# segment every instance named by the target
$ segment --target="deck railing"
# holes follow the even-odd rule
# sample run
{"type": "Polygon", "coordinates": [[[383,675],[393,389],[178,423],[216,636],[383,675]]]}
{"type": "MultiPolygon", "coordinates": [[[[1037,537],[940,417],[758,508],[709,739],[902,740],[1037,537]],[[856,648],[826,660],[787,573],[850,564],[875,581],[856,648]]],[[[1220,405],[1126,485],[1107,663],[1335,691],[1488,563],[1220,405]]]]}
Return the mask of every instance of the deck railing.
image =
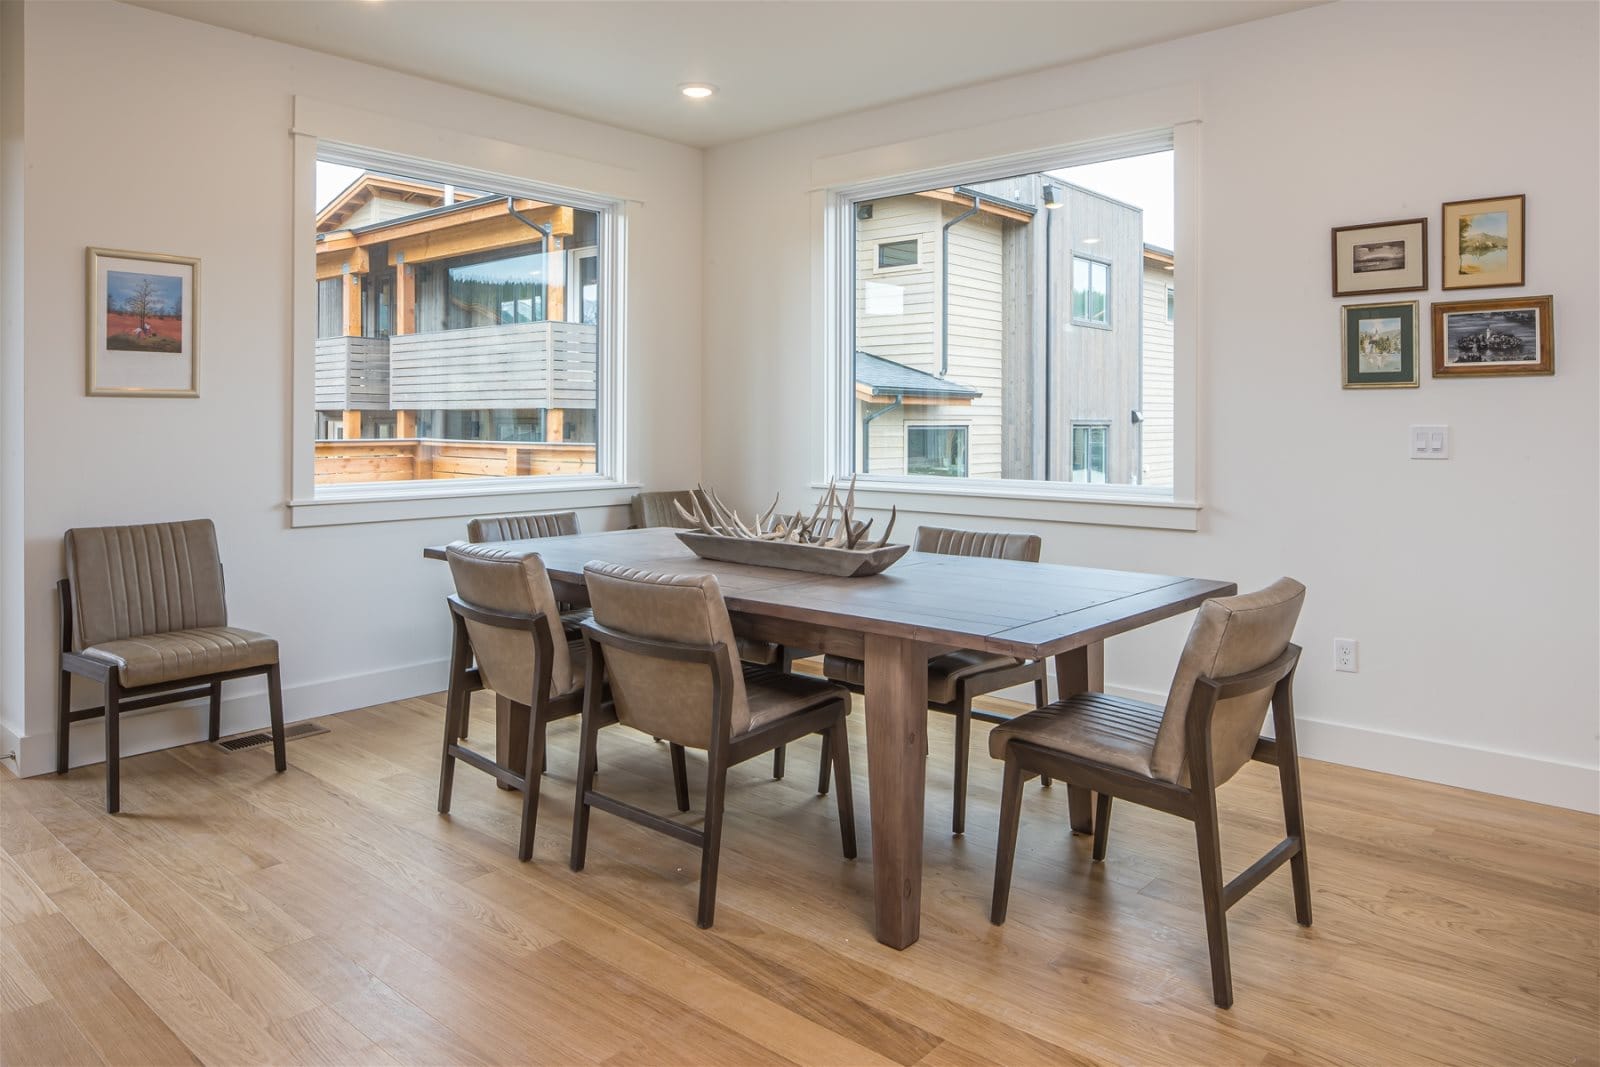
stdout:
{"type": "Polygon", "coordinates": [[[595,408],[597,335],[596,326],[567,322],[537,322],[392,336],[389,340],[390,406],[395,409],[563,408],[590,409],[595,408]]]}
{"type": "Polygon", "coordinates": [[[401,439],[362,439],[318,441],[315,446],[315,483],[321,485],[392,481],[594,473],[596,469],[596,446],[591,443],[565,442],[495,442],[405,438],[401,439]]]}

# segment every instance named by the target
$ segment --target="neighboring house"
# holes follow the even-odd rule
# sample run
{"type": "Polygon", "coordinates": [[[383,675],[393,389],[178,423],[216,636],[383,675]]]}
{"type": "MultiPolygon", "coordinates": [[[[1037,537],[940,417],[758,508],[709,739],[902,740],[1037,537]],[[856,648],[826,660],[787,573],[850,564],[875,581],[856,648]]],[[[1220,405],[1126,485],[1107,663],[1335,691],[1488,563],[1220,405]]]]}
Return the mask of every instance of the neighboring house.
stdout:
{"type": "MultiPolygon", "coordinates": [[[[362,175],[321,210],[317,217],[317,401],[320,440],[371,438],[588,444],[588,469],[592,469],[595,427],[595,373],[598,302],[597,219],[593,213],[522,198],[463,194],[453,188],[369,172],[362,175]]],[[[445,476],[430,470],[417,476],[445,476]]]]}
{"type": "Polygon", "coordinates": [[[1143,244],[1141,210],[1046,175],[888,197],[856,205],[857,470],[884,473],[1170,485],[1172,468],[1172,325],[1167,316],[1172,254],[1143,244]],[[1039,292],[1049,292],[1054,324],[1048,324],[1039,292]]]}

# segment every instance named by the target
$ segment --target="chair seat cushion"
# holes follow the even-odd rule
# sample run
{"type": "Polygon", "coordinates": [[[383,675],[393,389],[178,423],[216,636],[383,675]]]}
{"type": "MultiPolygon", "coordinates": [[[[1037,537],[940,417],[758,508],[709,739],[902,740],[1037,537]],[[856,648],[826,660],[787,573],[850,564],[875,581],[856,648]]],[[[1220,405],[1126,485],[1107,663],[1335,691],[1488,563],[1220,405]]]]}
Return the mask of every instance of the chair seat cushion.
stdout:
{"type": "Polygon", "coordinates": [[[275,639],[260,633],[229,627],[207,627],[159,633],[105,642],[84,649],[82,655],[108,664],[116,669],[122,686],[132,688],[184,681],[205,675],[268,666],[278,661],[278,645],[275,639]]]}
{"type": "MultiPolygon", "coordinates": [[[[1006,669],[1018,666],[1021,661],[1008,656],[978,651],[959,650],[932,657],[929,662],[928,699],[935,703],[948,703],[957,699],[957,686],[960,681],[993,670],[1006,669]]],[[[860,660],[841,656],[829,655],[824,658],[823,672],[829,679],[858,688],[864,687],[864,663],[860,660]]]]}
{"type": "Polygon", "coordinates": [[[988,736],[991,756],[1003,760],[1006,747],[1013,739],[1141,775],[1151,776],[1151,757],[1164,710],[1153,705],[1099,693],[1086,693],[1039,708],[995,727],[988,736]]]}
{"type": "Polygon", "coordinates": [[[844,699],[848,713],[850,695],[847,690],[823,680],[812,677],[790,674],[754,665],[745,665],[743,671],[750,716],[750,731],[768,726],[788,716],[802,713],[834,700],[844,699]]]}

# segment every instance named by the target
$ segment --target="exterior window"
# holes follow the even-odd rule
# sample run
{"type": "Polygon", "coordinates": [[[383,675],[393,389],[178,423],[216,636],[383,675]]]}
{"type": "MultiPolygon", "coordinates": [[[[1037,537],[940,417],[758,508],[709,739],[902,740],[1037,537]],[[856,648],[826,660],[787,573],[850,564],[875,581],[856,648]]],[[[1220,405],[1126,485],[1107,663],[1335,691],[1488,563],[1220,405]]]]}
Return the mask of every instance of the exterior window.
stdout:
{"type": "Polygon", "coordinates": [[[917,239],[881,242],[877,247],[877,269],[885,269],[914,266],[919,262],[919,243],[917,239]]]}
{"type": "Polygon", "coordinates": [[[1166,320],[1169,324],[1175,322],[1175,295],[1173,286],[1169,285],[1166,288],[1166,320]]]}
{"type": "Polygon", "coordinates": [[[839,355],[843,381],[832,408],[839,472],[886,480],[936,476],[946,480],[1138,486],[1142,496],[1171,496],[1174,479],[1175,325],[1168,320],[1175,251],[1175,154],[1163,136],[1140,154],[1077,165],[1048,167],[996,180],[950,174],[936,185],[875,183],[865,195],[837,192],[831,207],[840,256],[832,267],[844,321],[833,335],[852,347],[839,355]]]}
{"type": "Polygon", "coordinates": [[[1072,428],[1072,457],[1071,481],[1078,483],[1101,484],[1107,481],[1107,466],[1106,459],[1109,424],[1074,424],[1072,428]]]}
{"type": "Polygon", "coordinates": [[[907,426],[906,434],[907,474],[952,477],[967,477],[968,430],[965,426],[907,426]]]}
{"type": "Polygon", "coordinates": [[[1109,327],[1110,275],[1110,264],[1099,260],[1074,255],[1072,261],[1072,319],[1077,323],[1109,327]]]}
{"type": "Polygon", "coordinates": [[[599,357],[608,314],[601,287],[606,276],[610,208],[568,203],[508,180],[506,188],[486,187],[417,165],[421,176],[350,165],[344,148],[337,159],[318,158],[315,228],[317,295],[315,485],[594,474],[599,471],[599,357]]]}

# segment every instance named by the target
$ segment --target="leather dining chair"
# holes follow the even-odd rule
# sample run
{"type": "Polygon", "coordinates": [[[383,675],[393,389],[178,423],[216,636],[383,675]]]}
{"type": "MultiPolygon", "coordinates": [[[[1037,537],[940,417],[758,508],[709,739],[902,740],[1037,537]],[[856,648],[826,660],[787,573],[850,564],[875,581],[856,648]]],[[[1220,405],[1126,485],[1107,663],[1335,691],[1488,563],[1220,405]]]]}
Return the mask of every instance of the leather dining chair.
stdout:
{"type": "Polygon", "coordinates": [[[813,733],[823,733],[835,755],[836,795],[844,857],[854,859],[856,845],[846,723],[851,701],[849,692],[819,679],[788,674],[736,661],[731,621],[716,578],[711,575],[661,575],[614,565],[591,563],[584,569],[595,617],[583,627],[589,645],[571,859],[574,872],[585,867],[590,811],[595,807],[701,848],[698,926],[708,929],[713,923],[728,771],[731,767],[813,733]],[[685,749],[706,750],[708,763],[703,830],[675,822],[595,789],[597,734],[603,726],[616,722],[670,742],[679,811],[690,808],[684,773],[685,749]],[[608,708],[601,695],[608,690],[613,704],[608,708]]]}
{"type": "MultiPolygon", "coordinates": [[[[1012,718],[1002,713],[973,708],[973,698],[1029,682],[1034,684],[1037,705],[1047,702],[1046,662],[1026,661],[1003,655],[976,651],[960,650],[936,656],[929,661],[928,692],[931,708],[956,716],[956,725],[952,833],[963,834],[969,767],[971,722],[974,718],[991,723],[1008,723],[1012,718]]],[[[917,552],[1039,563],[1042,540],[1035,534],[977,532],[934,527],[918,527],[912,546],[917,552]]],[[[862,660],[828,654],[823,665],[825,677],[860,692],[866,675],[862,660]]]]}
{"type": "MultiPolygon", "coordinates": [[[[467,523],[468,542],[474,544],[537,539],[576,535],[581,532],[577,511],[557,512],[511,515],[473,518],[467,523]]],[[[563,602],[560,606],[563,627],[570,639],[578,639],[580,625],[589,618],[588,608],[563,602]]]]}
{"type": "Polygon", "coordinates": [[[1020,818],[1023,780],[1034,773],[1049,773],[1074,786],[1097,791],[1092,858],[1098,862],[1106,857],[1113,796],[1189,819],[1195,826],[1215,1004],[1226,1009],[1234,1002],[1225,912],[1285,862],[1290,863],[1296,918],[1302,926],[1312,925],[1311,903],[1292,700],[1293,677],[1301,649],[1290,642],[1306,591],[1301,584],[1285,577],[1256,593],[1209,600],[1201,605],[1181,657],[1164,707],[1096,692],[1084,693],[1040,708],[995,729],[990,736],[991,754],[1005,764],[991,922],[1005,921],[1020,818]],[[1286,837],[1231,881],[1223,882],[1215,791],[1253,759],[1278,765],[1286,837]],[[1276,739],[1259,736],[1270,708],[1276,739]]]}
{"type": "Polygon", "coordinates": [[[127,712],[202,697],[209,699],[208,739],[215,742],[220,736],[222,682],[259,674],[266,678],[275,771],[286,769],[278,642],[270,636],[229,626],[222,567],[214,525],[209,519],[154,524],[70,529],[64,539],[67,577],[58,582],[61,618],[57,731],[57,774],[68,772],[69,734],[72,723],[99,717],[105,721],[106,812],[120,811],[120,717],[127,712]],[[102,683],[104,706],[76,711],[71,710],[71,679],[74,674],[102,683]]]}

